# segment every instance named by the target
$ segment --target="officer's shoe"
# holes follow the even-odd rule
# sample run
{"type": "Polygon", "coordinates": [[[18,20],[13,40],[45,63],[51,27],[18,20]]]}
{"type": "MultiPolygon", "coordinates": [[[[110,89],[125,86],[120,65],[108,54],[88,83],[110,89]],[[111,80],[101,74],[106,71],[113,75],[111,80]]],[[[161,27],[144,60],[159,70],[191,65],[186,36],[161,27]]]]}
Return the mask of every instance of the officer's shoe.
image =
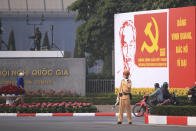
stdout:
{"type": "Polygon", "coordinates": [[[121,124],[123,123],[119,121],[118,123],[117,121],[117,124],[121,124]]]}
{"type": "Polygon", "coordinates": [[[132,123],[133,122],[129,122],[130,126],[132,123]]]}

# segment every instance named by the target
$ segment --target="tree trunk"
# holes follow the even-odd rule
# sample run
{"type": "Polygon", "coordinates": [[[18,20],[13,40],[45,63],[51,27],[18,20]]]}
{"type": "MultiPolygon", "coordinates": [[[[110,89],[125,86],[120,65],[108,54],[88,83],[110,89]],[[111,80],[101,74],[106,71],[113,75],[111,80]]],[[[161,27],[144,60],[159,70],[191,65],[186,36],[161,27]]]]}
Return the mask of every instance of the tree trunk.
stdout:
{"type": "Polygon", "coordinates": [[[103,73],[105,77],[110,78],[112,78],[112,53],[108,53],[108,54],[104,56],[103,70],[102,73],[103,73]]]}

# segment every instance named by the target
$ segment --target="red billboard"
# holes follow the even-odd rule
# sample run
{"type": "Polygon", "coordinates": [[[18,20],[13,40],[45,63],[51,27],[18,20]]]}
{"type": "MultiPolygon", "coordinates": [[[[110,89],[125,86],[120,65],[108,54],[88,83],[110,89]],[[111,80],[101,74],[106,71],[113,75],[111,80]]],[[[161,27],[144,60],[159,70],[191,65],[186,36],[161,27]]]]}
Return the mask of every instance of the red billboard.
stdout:
{"type": "Polygon", "coordinates": [[[171,88],[183,88],[193,86],[195,81],[196,75],[196,66],[195,62],[196,56],[195,52],[196,48],[195,43],[195,28],[196,30],[195,23],[195,12],[196,8],[194,7],[186,7],[184,8],[174,8],[169,10],[169,83],[171,88]]]}

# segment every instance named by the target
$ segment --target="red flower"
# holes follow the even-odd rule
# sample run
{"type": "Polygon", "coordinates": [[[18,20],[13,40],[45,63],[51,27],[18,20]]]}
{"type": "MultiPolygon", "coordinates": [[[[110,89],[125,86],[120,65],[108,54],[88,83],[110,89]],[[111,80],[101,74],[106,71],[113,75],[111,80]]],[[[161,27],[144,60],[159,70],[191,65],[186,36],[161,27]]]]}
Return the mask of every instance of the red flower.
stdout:
{"type": "Polygon", "coordinates": [[[46,107],[47,105],[46,101],[45,103],[44,101],[41,105],[42,108],[46,107]]]}
{"type": "Polygon", "coordinates": [[[61,107],[66,104],[65,103],[65,102],[63,102],[58,105],[61,107]]]}
{"type": "Polygon", "coordinates": [[[17,88],[16,86],[10,85],[6,85],[8,86],[2,86],[0,89],[0,94],[16,94],[17,95],[26,93],[24,92],[26,91],[22,88],[17,88]]]}
{"type": "Polygon", "coordinates": [[[59,104],[60,103],[55,103],[51,106],[53,107],[57,107],[59,104]]]}
{"type": "Polygon", "coordinates": [[[69,104],[65,104],[65,108],[66,107],[72,106],[69,104]]]}
{"type": "Polygon", "coordinates": [[[36,106],[37,107],[38,107],[42,104],[38,103],[34,105],[36,106]]]}
{"type": "Polygon", "coordinates": [[[47,107],[51,107],[52,105],[52,103],[48,103],[47,107]]]}

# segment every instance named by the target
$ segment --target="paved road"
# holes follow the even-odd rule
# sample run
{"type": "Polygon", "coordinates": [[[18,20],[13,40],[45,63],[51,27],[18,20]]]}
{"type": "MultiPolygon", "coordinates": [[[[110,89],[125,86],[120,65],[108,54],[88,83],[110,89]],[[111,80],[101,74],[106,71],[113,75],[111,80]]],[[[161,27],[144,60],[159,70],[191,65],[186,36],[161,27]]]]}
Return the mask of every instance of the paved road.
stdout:
{"type": "Polygon", "coordinates": [[[0,131],[13,131],[11,130],[18,131],[125,131],[129,130],[134,131],[186,131],[195,131],[196,127],[176,126],[156,125],[145,125],[144,123],[144,119],[142,118],[133,118],[133,124],[129,126],[126,120],[126,118],[121,126],[116,124],[117,120],[117,117],[0,117],[0,131]]]}

